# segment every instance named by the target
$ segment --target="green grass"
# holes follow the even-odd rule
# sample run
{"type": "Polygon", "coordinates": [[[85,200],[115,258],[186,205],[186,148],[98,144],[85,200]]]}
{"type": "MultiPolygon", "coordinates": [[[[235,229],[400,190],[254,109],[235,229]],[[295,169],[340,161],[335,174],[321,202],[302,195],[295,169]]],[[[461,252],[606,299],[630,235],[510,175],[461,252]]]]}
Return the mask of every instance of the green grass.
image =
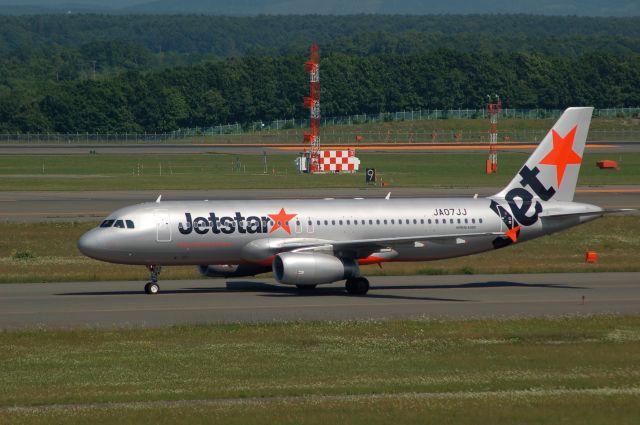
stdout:
{"type": "MultiPolygon", "coordinates": [[[[382,269],[375,265],[362,267],[362,272],[366,275],[462,274],[495,273],[572,272],[640,271],[640,220],[634,216],[622,217],[608,217],[550,236],[541,238],[504,249],[471,256],[439,261],[411,263],[385,263],[382,269]],[[586,264],[584,257],[586,250],[596,250],[600,256],[597,264],[586,264]]],[[[107,280],[131,280],[144,281],[149,275],[143,266],[118,265],[96,261],[83,256],[76,248],[78,238],[97,223],[0,223],[0,282],[8,283],[19,282],[86,281],[107,280]]],[[[190,279],[201,278],[194,266],[180,267],[164,267],[161,279],[190,279]]]]}
{"type": "MultiPolygon", "coordinates": [[[[295,153],[268,156],[268,174],[263,174],[263,156],[257,155],[196,154],[182,155],[143,154],[139,155],[0,155],[0,190],[8,191],[43,190],[106,190],[248,188],[365,187],[363,172],[352,175],[310,175],[296,173],[293,162],[295,153]],[[237,158],[242,162],[242,172],[232,172],[237,158]]],[[[474,154],[428,153],[378,153],[359,153],[363,167],[376,167],[380,178],[394,187],[446,187],[497,186],[506,185],[529,155],[525,153],[504,152],[499,155],[499,174],[487,176],[484,172],[486,152],[474,154]]],[[[586,153],[580,175],[579,185],[628,184],[640,184],[640,153],[602,153],[594,151],[586,153]],[[611,159],[620,161],[621,170],[599,170],[594,163],[602,159],[611,159]]]]}
{"type": "Polygon", "coordinates": [[[255,325],[183,326],[157,329],[65,330],[4,331],[0,337],[0,423],[235,423],[242,424],[265,423],[305,424],[346,423],[585,423],[637,423],[640,407],[640,317],[610,316],[462,321],[426,320],[296,323],[255,325]]]}
{"type": "MultiPolygon", "coordinates": [[[[448,119],[380,122],[345,125],[326,125],[321,130],[323,143],[353,143],[356,135],[363,136],[365,141],[371,143],[391,142],[395,143],[406,142],[448,142],[459,141],[472,142],[487,141],[487,133],[489,128],[488,119],[448,119]],[[460,135],[461,139],[455,139],[454,134],[460,135]],[[433,132],[437,132],[437,137],[433,139],[433,132]]],[[[300,143],[306,128],[296,128],[287,130],[271,130],[231,135],[218,135],[189,139],[194,143],[300,143]]],[[[500,141],[507,137],[514,142],[527,142],[540,141],[557,120],[553,119],[507,119],[501,118],[498,125],[500,141]]],[[[588,140],[637,140],[640,135],[640,118],[594,118],[591,123],[588,140]]]]}
{"type": "MultiPolygon", "coordinates": [[[[487,134],[489,127],[488,118],[454,119],[414,120],[326,125],[321,128],[322,139],[325,144],[332,143],[349,144],[354,142],[356,135],[363,136],[367,143],[400,142],[448,142],[459,141],[472,142],[487,141],[487,134]],[[434,130],[438,136],[433,139],[434,130]],[[455,138],[456,133],[460,138],[455,138]]],[[[265,129],[234,134],[215,134],[171,139],[159,141],[174,144],[209,144],[213,143],[230,144],[244,143],[259,144],[281,143],[290,144],[301,144],[304,134],[309,128],[297,127],[289,129],[265,129]]],[[[556,119],[516,119],[499,117],[499,136],[501,141],[506,137],[515,142],[529,142],[540,141],[553,125],[556,119]]],[[[588,140],[638,140],[640,136],[640,118],[602,118],[596,117],[592,119],[588,140]]],[[[63,135],[46,135],[39,139],[35,137],[27,137],[28,143],[96,143],[91,135],[77,134],[67,138],[63,135]]],[[[111,144],[146,143],[135,140],[135,136],[110,134],[107,140],[99,140],[111,144]]],[[[0,143],[20,143],[22,142],[1,137],[0,143]]]]}

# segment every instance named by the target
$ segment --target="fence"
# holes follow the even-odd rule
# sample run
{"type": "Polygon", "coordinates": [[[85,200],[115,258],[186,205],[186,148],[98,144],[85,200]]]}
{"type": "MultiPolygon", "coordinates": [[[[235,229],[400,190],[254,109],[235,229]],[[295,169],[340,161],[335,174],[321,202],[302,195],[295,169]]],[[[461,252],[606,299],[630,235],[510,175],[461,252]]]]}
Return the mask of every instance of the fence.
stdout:
{"type": "MultiPolygon", "coordinates": [[[[0,134],[0,143],[37,144],[135,144],[168,143],[281,143],[300,144],[304,131],[309,125],[308,119],[291,119],[241,124],[231,124],[208,127],[188,128],[166,133],[105,133],[45,134],[0,134]]],[[[363,136],[365,143],[409,143],[486,141],[487,130],[464,131],[452,129],[435,131],[397,131],[387,130],[354,132],[337,128],[347,125],[409,121],[460,119],[489,120],[485,109],[457,109],[455,110],[423,110],[373,114],[362,114],[340,117],[322,118],[322,127],[329,127],[322,134],[322,143],[354,144],[356,135],[363,136]]],[[[559,117],[563,110],[531,109],[503,109],[500,119],[551,119],[559,117]]],[[[614,130],[590,130],[589,140],[640,140],[640,129],[616,129],[614,130]]],[[[541,140],[547,131],[536,130],[506,131],[500,130],[501,141],[533,142],[541,140]]],[[[610,108],[594,110],[594,117],[640,117],[640,107],[633,108],[610,108]]],[[[477,123],[480,129],[484,124],[477,123]]]]}

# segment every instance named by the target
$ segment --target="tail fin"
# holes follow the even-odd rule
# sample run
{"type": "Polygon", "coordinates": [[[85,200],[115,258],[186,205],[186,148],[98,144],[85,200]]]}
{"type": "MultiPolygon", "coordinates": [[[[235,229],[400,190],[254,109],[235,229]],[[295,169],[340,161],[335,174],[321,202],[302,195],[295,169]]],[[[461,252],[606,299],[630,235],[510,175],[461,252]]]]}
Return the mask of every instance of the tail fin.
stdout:
{"type": "Polygon", "coordinates": [[[536,194],[540,198],[544,200],[573,201],[577,181],[593,110],[592,106],[567,108],[508,186],[495,196],[503,198],[514,189],[521,189],[529,186],[536,194]]]}

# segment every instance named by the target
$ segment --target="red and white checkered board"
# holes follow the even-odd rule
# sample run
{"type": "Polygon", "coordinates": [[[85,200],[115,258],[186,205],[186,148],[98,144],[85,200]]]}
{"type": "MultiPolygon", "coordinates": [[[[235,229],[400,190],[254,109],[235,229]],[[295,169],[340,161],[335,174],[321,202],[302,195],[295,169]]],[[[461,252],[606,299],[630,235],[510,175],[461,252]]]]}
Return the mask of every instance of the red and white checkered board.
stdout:
{"type": "Polygon", "coordinates": [[[359,167],[360,161],[354,154],[354,151],[350,150],[335,151],[327,150],[320,152],[319,165],[321,171],[330,172],[357,171],[359,167]]]}

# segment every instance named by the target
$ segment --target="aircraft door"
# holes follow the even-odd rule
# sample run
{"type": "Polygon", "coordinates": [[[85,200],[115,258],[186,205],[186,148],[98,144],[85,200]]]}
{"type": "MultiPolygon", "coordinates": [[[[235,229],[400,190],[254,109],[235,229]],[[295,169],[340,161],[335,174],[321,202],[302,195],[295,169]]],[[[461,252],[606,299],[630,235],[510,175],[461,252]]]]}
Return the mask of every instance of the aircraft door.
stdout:
{"type": "Polygon", "coordinates": [[[153,211],[156,219],[157,242],[171,242],[171,229],[169,215],[168,210],[162,209],[158,209],[153,211]]]}
{"type": "Polygon", "coordinates": [[[310,218],[308,218],[307,227],[307,232],[310,233],[314,233],[314,224],[312,219],[310,218]]]}

